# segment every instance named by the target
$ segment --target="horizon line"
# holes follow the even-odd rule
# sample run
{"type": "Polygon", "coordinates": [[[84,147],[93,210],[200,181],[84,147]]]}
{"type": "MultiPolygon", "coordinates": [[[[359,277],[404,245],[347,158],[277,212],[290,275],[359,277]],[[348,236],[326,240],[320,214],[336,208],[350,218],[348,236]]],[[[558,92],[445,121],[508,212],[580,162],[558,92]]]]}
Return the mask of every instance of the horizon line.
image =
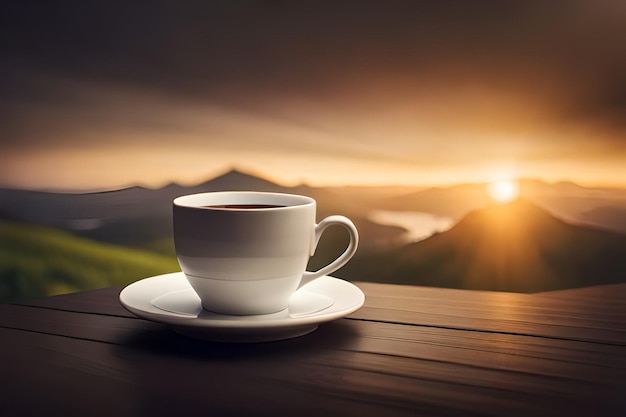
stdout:
{"type": "MultiPolygon", "coordinates": [[[[179,186],[185,188],[192,188],[230,174],[236,173],[266,181],[281,187],[290,188],[306,187],[317,188],[397,188],[432,189],[442,189],[466,186],[484,186],[494,181],[464,182],[452,182],[440,184],[404,184],[400,183],[378,184],[352,184],[312,185],[305,181],[290,185],[275,179],[268,175],[259,173],[252,169],[233,166],[213,176],[207,176],[206,179],[192,182],[179,182],[175,180],[167,181],[159,186],[149,186],[139,181],[118,186],[106,187],[75,188],[49,187],[36,188],[30,187],[22,187],[0,184],[0,189],[63,194],[89,194],[113,192],[136,188],[156,191],[172,186],[179,186]]],[[[614,190],[626,190],[626,185],[621,186],[605,184],[594,184],[575,181],[570,179],[548,180],[537,177],[519,177],[510,179],[519,182],[539,182],[547,185],[568,184],[587,189],[603,190],[607,191],[614,190]]]]}

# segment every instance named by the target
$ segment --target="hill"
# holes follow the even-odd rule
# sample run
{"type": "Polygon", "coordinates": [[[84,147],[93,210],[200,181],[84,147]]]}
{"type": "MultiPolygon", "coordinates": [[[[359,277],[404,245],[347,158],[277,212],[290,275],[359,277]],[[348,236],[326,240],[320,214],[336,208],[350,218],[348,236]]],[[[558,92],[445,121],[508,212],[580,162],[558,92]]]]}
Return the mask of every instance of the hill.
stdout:
{"type": "Polygon", "coordinates": [[[52,228],[12,222],[0,222],[0,303],[23,298],[126,284],[148,276],[180,270],[176,259],[144,251],[119,247],[82,238],[52,228]]]}
{"type": "Polygon", "coordinates": [[[340,271],[339,276],[356,280],[382,281],[395,283],[473,289],[521,292],[534,292],[621,282],[626,282],[626,236],[593,228],[572,225],[558,219],[529,201],[521,199],[508,204],[496,204],[470,212],[451,229],[422,241],[380,254],[357,260],[349,264],[340,271]]]}
{"type": "Polygon", "coordinates": [[[582,223],[586,223],[593,226],[604,229],[617,231],[626,234],[626,207],[600,206],[602,207],[596,207],[588,211],[581,214],[578,220],[582,223]]]}

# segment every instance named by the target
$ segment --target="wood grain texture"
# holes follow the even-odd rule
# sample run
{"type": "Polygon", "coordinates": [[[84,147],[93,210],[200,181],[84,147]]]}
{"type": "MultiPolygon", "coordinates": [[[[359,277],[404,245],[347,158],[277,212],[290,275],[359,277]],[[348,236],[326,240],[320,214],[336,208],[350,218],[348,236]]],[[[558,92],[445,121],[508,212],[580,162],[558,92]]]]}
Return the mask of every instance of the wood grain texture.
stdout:
{"type": "Polygon", "coordinates": [[[494,416],[560,415],[567,416],[626,416],[626,285],[607,286],[529,295],[359,283],[366,294],[366,306],[348,317],[322,326],[307,336],[279,342],[241,345],[202,342],[179,336],[163,325],[136,318],[118,304],[119,287],[33,300],[16,305],[0,305],[0,353],[3,359],[0,398],[1,415],[91,415],[95,416],[248,415],[446,416],[469,415],[494,416]]]}
{"type": "Polygon", "coordinates": [[[595,286],[591,297],[586,295],[593,290],[588,288],[564,292],[529,294],[477,291],[365,283],[358,283],[367,295],[365,307],[354,314],[353,317],[419,325],[457,328],[480,331],[509,333],[592,341],[626,346],[626,285],[595,286]],[[579,297],[567,295],[582,291],[579,297]]]}

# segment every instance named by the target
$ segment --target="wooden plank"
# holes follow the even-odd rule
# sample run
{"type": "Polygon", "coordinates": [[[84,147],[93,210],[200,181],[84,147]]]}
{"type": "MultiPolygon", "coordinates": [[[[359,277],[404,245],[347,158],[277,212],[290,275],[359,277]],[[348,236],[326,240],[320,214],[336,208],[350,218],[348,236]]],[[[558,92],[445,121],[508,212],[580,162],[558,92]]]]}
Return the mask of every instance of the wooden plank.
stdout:
{"type": "Polygon", "coordinates": [[[167,326],[138,319],[132,318],[86,313],[78,313],[52,309],[17,305],[0,305],[0,327],[11,329],[19,329],[43,334],[58,335],[81,339],[111,343],[124,343],[124,337],[129,333],[136,332],[162,331],[167,326]]]}
{"type": "Polygon", "coordinates": [[[119,302],[119,294],[124,287],[122,286],[112,287],[74,293],[23,300],[14,304],[69,311],[84,312],[125,317],[137,317],[125,309],[119,302]]]}
{"type": "MultiPolygon", "coordinates": [[[[399,356],[417,359],[457,364],[477,368],[495,368],[510,372],[520,372],[550,377],[577,379],[584,374],[584,380],[616,380],[616,374],[626,373],[626,360],[621,347],[563,340],[545,339],[516,335],[488,334],[449,329],[430,328],[351,320],[342,320],[340,325],[328,325],[312,335],[291,342],[292,345],[305,344],[311,349],[337,350],[372,353],[393,357],[399,356]]],[[[22,306],[8,306],[0,311],[0,326],[52,335],[117,344],[125,344],[135,340],[170,339],[174,336],[165,326],[140,320],[131,320],[124,318],[73,313],[52,310],[43,315],[40,310],[22,306]]],[[[256,350],[265,348],[271,351],[271,345],[263,345],[259,348],[251,346],[242,349],[256,350]]],[[[187,344],[193,347],[193,340],[187,344]]]]}
{"type": "Polygon", "coordinates": [[[538,317],[545,313],[550,317],[551,313],[584,311],[587,316],[610,320],[617,315],[621,324],[626,316],[626,284],[611,285],[532,294],[463,290],[440,288],[367,283],[356,283],[370,298],[379,299],[378,303],[388,302],[387,307],[398,307],[397,303],[409,302],[412,308],[423,306],[428,309],[438,307],[444,311],[452,309],[465,309],[475,312],[484,311],[486,306],[503,310],[508,309],[508,314],[512,315],[538,317]]]}
{"type": "MultiPolygon", "coordinates": [[[[545,293],[535,295],[473,291],[363,283],[358,283],[366,292],[366,306],[349,317],[360,319],[482,331],[530,335],[592,341],[622,345],[626,345],[626,308],[614,303],[610,306],[580,297],[562,299],[545,293]]],[[[45,308],[97,313],[123,317],[135,317],[118,303],[119,287],[33,300],[22,304],[45,308]]],[[[626,303],[625,299],[618,298],[616,302],[626,303]]],[[[611,294],[619,293],[612,288],[611,294]]],[[[624,284],[616,289],[626,288],[624,284]]]]}
{"type": "MultiPolygon", "coordinates": [[[[139,329],[144,332],[151,328],[158,333],[167,326],[138,319],[87,313],[78,313],[59,310],[44,310],[27,306],[5,305],[0,307],[0,326],[10,328],[18,328],[32,331],[100,341],[111,343],[124,343],[126,337],[139,329]]],[[[506,345],[507,341],[512,341],[532,352],[547,346],[575,346],[582,356],[592,353],[607,355],[616,352],[621,353],[625,350],[619,346],[580,342],[568,343],[564,340],[521,335],[468,331],[435,327],[408,325],[396,325],[392,323],[369,321],[343,319],[343,331],[354,340],[365,337],[420,341],[424,340],[430,343],[438,343],[439,338],[449,338],[449,343],[464,344],[469,341],[473,343],[491,343],[492,352],[504,345],[507,350],[513,349],[513,344],[506,345]],[[376,330],[374,334],[364,332],[376,330]]],[[[621,356],[609,359],[612,365],[618,366],[623,363],[621,356]]],[[[556,352],[556,356],[562,356],[563,352],[556,352]]]]}
{"type": "MultiPolygon", "coordinates": [[[[400,308],[404,305],[408,305],[414,309],[418,308],[429,309],[437,308],[442,311],[452,311],[452,315],[458,315],[457,309],[470,311],[474,314],[486,311],[486,307],[495,308],[513,317],[523,317],[527,315],[533,318],[539,318],[545,314],[549,318],[563,311],[571,313],[580,310],[592,318],[611,320],[617,314],[620,323],[626,316],[626,297],[622,298],[619,291],[615,291],[602,298],[603,302],[599,303],[591,294],[589,289],[581,289],[564,292],[529,294],[463,290],[365,283],[358,283],[368,296],[377,302],[379,307],[400,308]]],[[[626,284],[612,287],[618,289],[626,289],[626,284]]]]}
{"type": "MultiPolygon", "coordinates": [[[[538,336],[569,338],[576,340],[594,340],[607,343],[626,344],[626,297],[620,297],[626,290],[626,285],[604,286],[600,289],[582,289],[529,295],[523,294],[476,291],[366,283],[357,283],[366,293],[366,306],[350,317],[379,321],[393,321],[410,324],[526,334],[534,334],[538,336]],[[596,297],[589,297],[585,294],[600,291],[605,302],[599,303],[596,297]]],[[[19,304],[62,310],[103,314],[125,317],[135,317],[121,306],[117,300],[122,286],[80,293],[34,299],[19,304]]]]}
{"type": "Polygon", "coordinates": [[[246,346],[242,350],[216,349],[216,345],[196,342],[173,335],[163,338],[163,333],[148,343],[131,343],[116,345],[7,329],[1,329],[0,337],[9,342],[0,346],[0,354],[13,358],[2,373],[12,382],[2,400],[2,410],[24,410],[23,399],[29,398],[26,410],[50,413],[61,410],[92,415],[130,415],[135,414],[167,415],[175,409],[193,415],[209,411],[231,414],[243,413],[317,415],[408,415],[415,413],[431,415],[557,415],[566,410],[591,412],[619,410],[611,395],[599,395],[593,384],[583,384],[587,395],[574,395],[562,381],[531,375],[422,359],[414,359],[406,356],[352,351],[348,349],[311,348],[304,338],[288,342],[246,346]],[[67,394],[84,392],[88,386],[89,396],[67,394]]]}
{"type": "Polygon", "coordinates": [[[593,299],[593,301],[600,301],[600,304],[616,302],[624,306],[626,295],[626,284],[610,284],[608,285],[601,285],[589,287],[577,288],[553,291],[543,292],[535,294],[536,296],[545,297],[554,297],[566,299],[567,298],[580,299],[582,296],[585,299],[593,299]]]}
{"type": "Polygon", "coordinates": [[[618,382],[626,373],[626,362],[623,357],[623,349],[610,346],[605,346],[600,349],[587,343],[564,340],[542,339],[540,344],[527,336],[488,334],[484,335],[468,334],[468,332],[436,329],[425,330],[411,325],[399,330],[397,326],[380,323],[365,323],[360,331],[360,335],[352,349],[356,351],[415,358],[458,364],[470,367],[493,369],[551,377],[602,383],[607,381],[618,382]]]}
{"type": "MultiPolygon", "coordinates": [[[[366,373],[334,368],[324,368],[319,365],[290,360],[288,355],[282,358],[287,362],[282,366],[264,356],[254,358],[240,357],[235,360],[214,360],[210,356],[189,358],[184,354],[163,356],[153,351],[146,352],[125,347],[116,347],[73,339],[64,340],[60,343],[51,336],[42,337],[33,333],[7,334],[14,331],[6,330],[0,332],[4,338],[30,348],[12,351],[13,360],[4,371],[5,376],[13,381],[2,401],[2,411],[37,412],[56,415],[60,414],[107,415],[169,415],[173,411],[177,411],[176,415],[223,414],[255,414],[340,415],[355,411],[362,415],[411,415],[414,411],[428,409],[429,403],[422,404],[409,398],[403,403],[401,393],[377,394],[371,397],[362,394],[374,394],[372,388],[361,384],[345,384],[350,380],[362,380],[366,373]],[[89,386],[90,396],[81,395],[68,397],[68,393],[84,392],[89,386]],[[27,369],[32,372],[24,373],[24,362],[29,364],[27,369]]],[[[444,407],[434,415],[452,415],[444,407]]],[[[0,352],[5,353],[8,346],[0,346],[0,352]]]]}
{"type": "Polygon", "coordinates": [[[444,289],[436,288],[359,283],[366,294],[365,307],[355,313],[350,317],[368,320],[396,322],[400,323],[506,333],[525,334],[546,337],[568,338],[574,340],[585,340],[622,345],[626,345],[626,304],[603,305],[593,302],[588,302],[582,297],[577,301],[563,301],[555,297],[538,297],[537,295],[444,289]]]}

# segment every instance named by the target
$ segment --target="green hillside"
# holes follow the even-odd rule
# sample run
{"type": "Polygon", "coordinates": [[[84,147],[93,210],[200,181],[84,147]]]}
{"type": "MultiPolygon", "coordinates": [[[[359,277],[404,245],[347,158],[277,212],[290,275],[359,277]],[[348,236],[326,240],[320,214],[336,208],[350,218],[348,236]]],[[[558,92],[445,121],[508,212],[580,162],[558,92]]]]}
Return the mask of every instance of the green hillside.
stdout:
{"type": "Polygon", "coordinates": [[[30,297],[48,295],[126,284],[148,276],[180,270],[175,258],[137,249],[132,249],[93,241],[51,228],[21,223],[0,222],[0,302],[7,302],[30,297]]]}

